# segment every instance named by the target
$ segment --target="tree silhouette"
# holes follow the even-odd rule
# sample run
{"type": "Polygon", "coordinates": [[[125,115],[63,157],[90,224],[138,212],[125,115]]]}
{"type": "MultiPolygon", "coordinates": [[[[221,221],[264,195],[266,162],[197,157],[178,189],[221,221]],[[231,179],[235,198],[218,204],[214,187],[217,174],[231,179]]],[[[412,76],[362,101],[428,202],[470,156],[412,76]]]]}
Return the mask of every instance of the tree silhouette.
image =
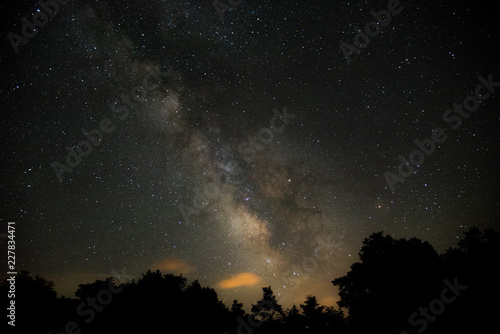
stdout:
{"type": "Polygon", "coordinates": [[[500,313],[500,308],[496,300],[500,299],[500,291],[497,287],[498,281],[498,268],[500,268],[500,233],[489,229],[482,231],[475,227],[464,233],[465,237],[458,242],[458,246],[447,250],[443,256],[448,277],[458,277],[461,284],[466,285],[467,289],[453,307],[453,313],[444,314],[442,324],[436,324],[436,327],[457,332],[487,332],[492,328],[493,322],[500,313]]]}
{"type": "Polygon", "coordinates": [[[414,238],[397,240],[390,236],[384,236],[382,232],[372,234],[369,238],[365,239],[359,255],[361,261],[351,265],[351,269],[345,276],[335,279],[332,283],[339,287],[340,306],[349,309],[348,321],[350,330],[355,333],[370,331],[400,332],[401,331],[435,333],[451,332],[456,333],[486,331],[499,310],[497,304],[488,303],[489,298],[495,300],[500,297],[496,284],[496,271],[499,266],[500,252],[500,233],[489,230],[482,232],[475,227],[464,233],[465,237],[458,243],[458,247],[447,250],[445,254],[439,256],[429,243],[414,238]],[[455,290],[458,298],[451,298],[452,304],[442,302],[443,298],[450,300],[450,294],[455,290]],[[429,313],[432,304],[436,313],[429,313]],[[458,285],[461,290],[468,289],[461,292],[456,289],[458,285]]]}
{"type": "MultiPolygon", "coordinates": [[[[80,285],[75,294],[78,299],[57,298],[53,283],[24,271],[16,276],[16,329],[22,332],[50,333],[73,332],[82,334],[120,332],[131,333],[183,331],[189,333],[206,332],[238,334],[284,333],[288,334],[353,333],[379,332],[390,333],[482,333],[491,329],[500,310],[497,301],[500,297],[500,291],[497,287],[497,270],[500,265],[500,232],[471,228],[457,244],[439,256],[429,243],[416,239],[396,239],[381,232],[372,234],[362,242],[358,262],[352,264],[347,274],[331,282],[339,287],[340,309],[319,305],[316,296],[306,295],[304,302],[285,311],[279,303],[270,286],[262,288],[262,298],[251,306],[251,314],[246,314],[243,304],[234,299],[229,310],[219,298],[216,291],[209,287],[203,287],[197,279],[188,284],[186,277],[149,270],[136,282],[118,285],[110,278],[80,285]],[[348,319],[344,316],[343,308],[349,311],[348,319]]],[[[5,278],[0,285],[4,308],[9,306],[8,292],[11,283],[5,278]]],[[[4,320],[2,332],[13,329],[4,320]]]]}
{"type": "Polygon", "coordinates": [[[307,295],[305,303],[300,305],[304,315],[306,327],[312,332],[315,332],[323,328],[322,319],[323,314],[322,313],[325,307],[319,305],[315,296],[307,295]]]}
{"type": "Polygon", "coordinates": [[[329,333],[334,332],[338,334],[345,333],[347,328],[346,325],[346,320],[344,314],[342,310],[336,310],[333,306],[329,306],[324,309],[322,319],[323,324],[326,329],[325,332],[329,333]]]}
{"type": "Polygon", "coordinates": [[[321,315],[325,307],[324,306],[320,306],[315,296],[308,295],[304,304],[299,305],[302,309],[306,320],[311,320],[320,318],[321,315]]]}
{"type": "MultiPolygon", "coordinates": [[[[10,286],[10,282],[5,278],[0,285],[0,293],[4,301],[1,309],[6,310],[9,305],[10,300],[15,300],[16,315],[15,328],[20,332],[48,332],[51,328],[50,323],[62,319],[67,319],[70,314],[68,312],[75,304],[64,298],[56,299],[57,295],[54,289],[54,283],[43,278],[37,275],[33,277],[29,272],[22,270],[15,278],[15,298],[7,298],[10,286]],[[57,314],[52,311],[57,309],[60,310],[57,314]],[[66,309],[62,306],[70,306],[66,309]]],[[[1,325],[11,331],[13,327],[7,325],[6,316],[1,325]]]]}
{"type": "Polygon", "coordinates": [[[281,305],[277,301],[276,297],[273,292],[270,286],[268,287],[262,287],[263,295],[262,300],[258,301],[256,305],[252,305],[251,311],[256,317],[258,319],[262,321],[277,320],[282,316],[285,316],[281,305]]]}
{"type": "Polygon", "coordinates": [[[257,321],[263,322],[263,326],[259,326],[259,332],[276,331],[280,325],[285,314],[281,305],[277,301],[276,297],[273,292],[270,285],[269,287],[262,287],[263,293],[262,299],[257,302],[258,303],[252,306],[251,310],[253,318],[257,321]]]}
{"type": "Polygon", "coordinates": [[[298,333],[304,333],[306,328],[305,320],[303,315],[301,314],[299,310],[295,304],[293,304],[292,308],[286,311],[285,318],[284,332],[293,334],[298,333]]]}
{"type": "Polygon", "coordinates": [[[230,310],[233,317],[237,318],[238,317],[244,317],[245,313],[245,312],[243,309],[243,303],[238,303],[237,299],[233,300],[233,303],[230,310]]]}
{"type": "Polygon", "coordinates": [[[110,284],[113,284],[113,279],[114,278],[110,277],[103,280],[105,281],[100,280],[96,280],[95,282],[87,284],[79,284],[78,287],[77,291],[75,292],[75,296],[83,300],[97,296],[98,293],[102,290],[108,289],[110,284]]]}
{"type": "Polygon", "coordinates": [[[409,240],[403,239],[396,240],[392,237],[379,232],[364,240],[359,255],[361,261],[353,264],[350,271],[345,276],[335,279],[332,283],[340,289],[339,294],[341,299],[338,305],[349,309],[349,322],[355,331],[371,330],[375,329],[393,331],[403,328],[407,325],[408,315],[434,295],[439,292],[439,288],[442,283],[442,262],[437,253],[429,243],[413,238],[409,240]],[[388,315],[394,320],[388,321],[388,315]]]}

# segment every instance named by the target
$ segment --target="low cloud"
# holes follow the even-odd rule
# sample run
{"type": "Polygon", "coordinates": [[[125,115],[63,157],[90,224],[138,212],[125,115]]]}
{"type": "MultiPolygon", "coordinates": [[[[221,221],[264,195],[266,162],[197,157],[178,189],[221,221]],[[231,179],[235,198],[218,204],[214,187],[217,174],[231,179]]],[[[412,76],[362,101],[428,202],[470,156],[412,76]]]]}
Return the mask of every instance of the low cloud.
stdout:
{"type": "Polygon", "coordinates": [[[228,279],[223,280],[219,282],[216,284],[217,288],[224,289],[229,289],[242,286],[247,286],[245,285],[252,286],[258,284],[260,281],[260,277],[252,273],[240,273],[228,279]]]}

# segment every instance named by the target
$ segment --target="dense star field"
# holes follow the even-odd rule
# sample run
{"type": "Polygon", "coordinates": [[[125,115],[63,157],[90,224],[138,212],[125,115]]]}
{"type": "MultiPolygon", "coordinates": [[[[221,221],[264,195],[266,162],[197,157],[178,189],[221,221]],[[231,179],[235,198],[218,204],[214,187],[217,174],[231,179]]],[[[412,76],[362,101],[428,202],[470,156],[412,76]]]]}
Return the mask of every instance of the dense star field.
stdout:
{"type": "MultiPolygon", "coordinates": [[[[207,0],[177,1],[48,1],[10,1],[2,3],[2,191],[1,238],[6,248],[7,222],[16,222],[16,266],[54,282],[58,295],[73,297],[79,285],[112,276],[133,280],[149,269],[181,275],[214,289],[227,306],[236,298],[246,310],[262,295],[262,286],[271,286],[281,305],[287,308],[313,294],[321,305],[336,305],[340,295],[331,281],[346,274],[358,255],[363,239],[380,230],[398,239],[415,237],[429,242],[440,253],[457,244],[470,227],[499,230],[498,143],[500,76],[498,61],[498,12],[490,1],[421,2],[417,1],[217,1],[207,0]]],[[[6,269],[6,255],[0,261],[6,269]]]]}

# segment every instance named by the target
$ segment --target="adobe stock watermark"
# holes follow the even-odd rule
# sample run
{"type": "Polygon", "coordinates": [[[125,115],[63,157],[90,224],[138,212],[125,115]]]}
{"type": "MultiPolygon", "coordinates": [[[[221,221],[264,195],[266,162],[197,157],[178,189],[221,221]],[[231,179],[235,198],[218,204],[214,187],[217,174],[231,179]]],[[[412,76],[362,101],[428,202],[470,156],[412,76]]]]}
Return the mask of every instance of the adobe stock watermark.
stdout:
{"type": "MultiPolygon", "coordinates": [[[[440,298],[436,298],[429,302],[428,307],[419,307],[418,312],[415,312],[410,315],[408,321],[410,326],[419,328],[415,330],[419,333],[424,332],[427,328],[429,322],[434,322],[440,314],[441,315],[445,310],[446,305],[454,302],[461,293],[466,290],[467,286],[459,284],[457,277],[455,277],[452,284],[447,278],[443,281],[446,286],[440,293],[440,298]]],[[[402,331],[398,334],[411,334],[407,331],[402,331]]]]}
{"type": "MultiPolygon", "coordinates": [[[[135,277],[128,275],[124,275],[125,268],[122,269],[122,274],[118,274],[117,270],[111,269],[112,278],[108,283],[108,287],[102,289],[97,292],[96,296],[92,297],[89,296],[77,306],[76,311],[77,315],[81,317],[88,317],[83,321],[87,324],[91,323],[96,318],[96,312],[102,312],[105,306],[109,305],[112,301],[114,296],[122,292],[125,286],[129,285],[128,279],[135,277]],[[115,286],[114,279],[118,280],[121,284],[119,286],[115,286]]],[[[81,329],[79,325],[76,321],[71,320],[66,323],[64,327],[64,331],[55,334],[76,334],[81,332],[81,329]]],[[[52,334],[52,332],[48,333],[52,334]]]]}
{"type": "MultiPolygon", "coordinates": [[[[434,128],[431,133],[431,138],[420,140],[415,138],[414,142],[418,149],[413,150],[406,158],[400,155],[397,157],[400,163],[396,170],[399,175],[387,171],[383,174],[387,183],[393,194],[398,183],[403,183],[406,178],[416,173],[416,168],[421,167],[425,160],[425,156],[429,157],[435,152],[436,144],[441,144],[445,142],[448,137],[442,128],[434,128]]],[[[489,74],[487,79],[479,75],[477,79],[479,82],[474,89],[474,93],[464,98],[462,104],[454,103],[453,108],[448,109],[443,113],[442,118],[445,123],[452,123],[451,127],[454,131],[461,127],[462,120],[470,117],[472,112],[476,111],[479,107],[480,103],[489,98],[495,91],[495,87],[500,87],[500,82],[494,82],[492,78],[492,74],[489,74]]]]}
{"type": "MultiPolygon", "coordinates": [[[[340,242],[333,240],[332,235],[320,235],[315,237],[314,245],[316,246],[313,251],[313,255],[303,259],[300,266],[298,265],[294,265],[289,270],[282,273],[281,280],[284,289],[291,292],[295,291],[301,284],[303,279],[308,279],[309,275],[316,271],[318,267],[318,263],[325,261],[332,256],[338,254],[338,250],[340,249],[340,242]]],[[[288,297],[287,295],[279,300],[283,303],[288,297]]]]}
{"type": "Polygon", "coordinates": [[[273,108],[274,117],[270,119],[269,128],[262,128],[257,134],[257,136],[249,136],[247,141],[242,141],[238,147],[239,152],[247,162],[252,161],[255,157],[257,151],[262,151],[266,145],[270,144],[273,140],[275,134],[281,133],[284,129],[285,125],[289,124],[291,119],[295,119],[296,115],[287,113],[287,107],[284,107],[281,114],[277,108],[273,108]],[[281,123],[281,126],[277,126],[277,122],[281,123]]]}
{"type": "MultiPolygon", "coordinates": [[[[246,321],[240,316],[237,317],[238,326],[236,330],[236,334],[253,334],[253,328],[256,328],[262,325],[264,322],[263,320],[257,319],[256,314],[250,312],[247,317],[246,321]]],[[[267,315],[271,315],[270,311],[271,312],[275,310],[274,303],[268,300],[261,300],[255,305],[258,309],[259,313],[265,310],[267,315]]],[[[226,332],[223,334],[231,334],[226,332]]]]}
{"type": "Polygon", "coordinates": [[[226,0],[227,4],[219,0],[214,0],[213,5],[215,9],[217,14],[222,22],[224,22],[224,13],[231,10],[235,8],[239,5],[241,4],[242,0],[226,0]]]}
{"type": "MultiPolygon", "coordinates": [[[[287,113],[288,109],[284,106],[282,113],[276,108],[272,110],[274,114],[269,123],[269,128],[264,128],[260,130],[256,136],[249,136],[247,141],[242,141],[238,147],[239,152],[247,162],[251,162],[255,157],[258,151],[262,151],[264,147],[272,142],[275,134],[281,133],[284,129],[285,125],[289,124],[291,119],[295,119],[296,115],[287,113]]],[[[196,189],[192,198],[192,207],[182,203],[178,204],[178,208],[185,222],[189,224],[191,215],[198,215],[204,210],[208,210],[219,201],[222,191],[218,183],[221,180],[222,170],[218,170],[215,176],[215,181],[205,183],[202,189],[196,189]]],[[[231,170],[232,172],[241,170],[239,166],[234,166],[231,170]]],[[[239,194],[245,196],[244,191],[240,191],[239,194]]]]}
{"type": "Polygon", "coordinates": [[[404,7],[399,5],[401,3],[397,0],[389,0],[387,6],[387,10],[380,10],[378,13],[371,9],[370,14],[377,22],[373,21],[369,21],[364,28],[364,33],[359,27],[355,26],[353,29],[356,33],[354,37],[354,45],[343,42],[341,42],[339,46],[348,64],[353,60],[351,58],[354,52],[359,55],[363,49],[367,47],[371,41],[370,38],[376,38],[381,32],[381,27],[385,27],[389,25],[393,19],[393,15],[396,16],[401,13],[404,7]]]}
{"type": "Polygon", "coordinates": [[[194,215],[198,215],[202,211],[208,208],[209,205],[217,204],[221,192],[220,188],[216,182],[209,182],[204,184],[203,192],[197,189],[194,194],[192,201],[192,207],[188,206],[181,202],[178,207],[185,222],[189,225],[190,221],[189,217],[194,214],[194,215]]]}
{"type": "MultiPolygon", "coordinates": [[[[322,261],[326,261],[329,256],[340,247],[338,243],[334,242],[331,235],[327,235],[325,236],[317,236],[315,240],[316,247],[315,247],[313,256],[305,258],[302,262],[301,266],[293,265],[289,272],[293,275],[287,275],[287,273],[283,273],[282,280],[282,284],[292,284],[293,288],[292,287],[288,290],[294,292],[300,285],[300,275],[303,277],[314,272],[317,268],[318,262],[322,261]],[[297,283],[292,283],[289,277],[293,277],[299,280],[297,283]],[[304,269],[308,274],[302,274],[304,269]]],[[[253,328],[259,327],[263,322],[255,318],[252,314],[248,314],[246,321],[240,316],[237,318],[238,324],[236,331],[237,334],[244,333],[253,333],[253,328]]],[[[274,304],[269,301],[265,300],[261,303],[257,303],[260,312],[267,306],[266,311],[274,311],[274,304]]],[[[288,297],[281,298],[281,294],[278,293],[277,301],[282,303],[288,297]]],[[[227,331],[225,334],[229,334],[227,331]]]]}
{"type": "MultiPolygon", "coordinates": [[[[82,162],[84,157],[88,157],[92,152],[94,147],[99,147],[102,143],[105,135],[109,134],[116,130],[114,123],[110,118],[104,117],[98,122],[98,127],[88,131],[82,128],[82,133],[85,138],[77,143],[74,147],[67,145],[65,147],[67,154],[65,158],[66,165],[54,160],[51,166],[59,182],[63,182],[63,174],[72,172],[74,168],[78,167],[82,162]]],[[[162,77],[166,78],[169,75],[165,72],[161,72],[158,64],[155,73],[147,75],[143,80],[141,85],[133,87],[129,95],[121,94],[121,100],[117,98],[110,104],[110,108],[115,117],[118,117],[118,121],[127,119],[130,113],[130,108],[138,107],[137,103],[142,101],[148,97],[148,91],[157,93],[151,98],[158,98],[160,93],[156,90],[160,85],[148,82],[149,77],[153,77],[158,83],[162,82],[162,77]]]]}
{"type": "Polygon", "coordinates": [[[27,45],[30,39],[34,38],[38,34],[39,28],[45,27],[49,23],[50,19],[56,16],[60,9],[59,4],[64,5],[73,0],[49,0],[45,1],[41,0],[37,2],[40,9],[38,9],[32,14],[31,21],[27,18],[24,15],[21,20],[22,24],[21,31],[22,36],[13,32],[8,33],[7,37],[15,53],[18,54],[20,45],[27,45]]]}
{"type": "MultiPolygon", "coordinates": [[[[213,177],[213,181],[205,182],[202,187],[195,189],[192,199],[192,206],[189,206],[183,203],[179,203],[178,208],[183,218],[185,223],[190,224],[190,217],[193,215],[198,215],[205,211],[209,211],[218,203],[221,198],[222,192],[221,185],[223,186],[224,171],[219,168],[213,177]]],[[[225,175],[234,175],[242,171],[238,165],[234,164],[232,167],[225,171],[228,173],[225,175]]],[[[244,190],[237,190],[237,194],[241,196],[245,196],[244,190]]]]}

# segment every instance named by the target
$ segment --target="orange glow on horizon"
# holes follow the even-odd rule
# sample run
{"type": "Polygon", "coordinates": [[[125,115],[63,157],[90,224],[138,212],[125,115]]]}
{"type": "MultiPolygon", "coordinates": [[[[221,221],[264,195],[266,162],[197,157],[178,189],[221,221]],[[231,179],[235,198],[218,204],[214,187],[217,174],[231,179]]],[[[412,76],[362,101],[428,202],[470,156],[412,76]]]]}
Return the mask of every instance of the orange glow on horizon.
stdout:
{"type": "Polygon", "coordinates": [[[193,271],[193,268],[183,261],[172,257],[168,257],[154,264],[151,268],[155,270],[158,269],[162,272],[167,273],[165,272],[172,273],[178,273],[187,274],[193,271]]]}

